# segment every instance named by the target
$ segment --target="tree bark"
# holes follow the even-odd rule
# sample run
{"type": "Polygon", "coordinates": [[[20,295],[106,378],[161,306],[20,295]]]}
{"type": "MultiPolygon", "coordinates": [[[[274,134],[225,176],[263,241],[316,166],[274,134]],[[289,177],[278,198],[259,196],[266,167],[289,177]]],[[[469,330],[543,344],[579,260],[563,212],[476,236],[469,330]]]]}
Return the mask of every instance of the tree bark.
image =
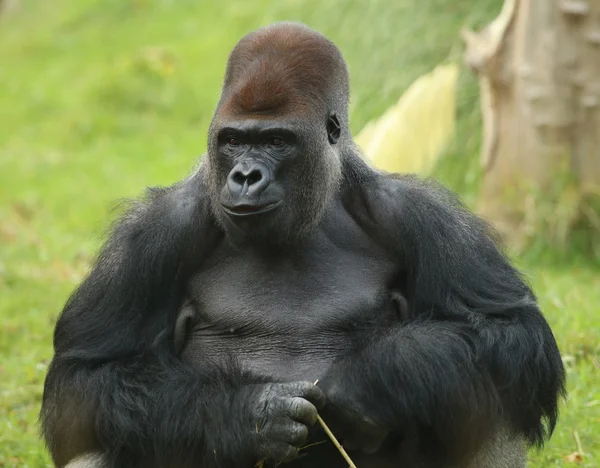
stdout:
{"type": "Polygon", "coordinates": [[[479,210],[512,245],[521,246],[533,236],[548,235],[552,241],[567,242],[570,230],[583,220],[600,232],[600,218],[594,208],[600,189],[600,0],[505,0],[503,10],[496,19],[479,33],[462,31],[467,48],[464,61],[479,75],[482,111],[484,121],[482,159],[484,174],[479,210]]]}

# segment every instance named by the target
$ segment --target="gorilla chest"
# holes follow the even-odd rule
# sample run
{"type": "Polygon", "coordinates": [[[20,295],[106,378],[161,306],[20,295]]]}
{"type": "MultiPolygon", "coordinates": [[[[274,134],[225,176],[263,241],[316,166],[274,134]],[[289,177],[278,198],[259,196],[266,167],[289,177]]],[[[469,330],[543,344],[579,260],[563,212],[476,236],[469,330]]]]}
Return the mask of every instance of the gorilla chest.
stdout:
{"type": "Polygon", "coordinates": [[[330,248],[325,251],[297,252],[288,255],[264,257],[255,252],[231,253],[217,251],[203,269],[190,281],[188,293],[195,315],[194,324],[190,326],[183,352],[184,359],[194,362],[215,361],[225,363],[235,360],[242,368],[276,379],[316,379],[324,372],[329,363],[359,347],[375,334],[382,333],[399,318],[393,292],[385,288],[391,281],[393,270],[391,263],[381,259],[330,248]]]}

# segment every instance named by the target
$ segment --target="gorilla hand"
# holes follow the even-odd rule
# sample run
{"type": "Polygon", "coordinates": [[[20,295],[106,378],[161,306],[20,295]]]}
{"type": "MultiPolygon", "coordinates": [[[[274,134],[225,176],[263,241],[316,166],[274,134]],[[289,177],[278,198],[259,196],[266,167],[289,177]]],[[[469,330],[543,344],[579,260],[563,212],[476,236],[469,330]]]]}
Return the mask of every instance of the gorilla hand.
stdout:
{"type": "Polygon", "coordinates": [[[253,455],[257,460],[282,461],[291,461],[297,456],[298,450],[306,441],[308,434],[308,426],[314,425],[317,419],[317,409],[325,406],[325,397],[323,392],[311,382],[292,382],[290,383],[272,383],[247,387],[249,394],[243,394],[247,412],[252,422],[253,435],[250,441],[253,455]]]}
{"type": "Polygon", "coordinates": [[[377,452],[380,448],[390,431],[383,424],[376,422],[375,418],[370,415],[367,406],[353,396],[351,386],[344,383],[344,372],[334,367],[329,370],[324,378],[320,380],[318,384],[327,397],[327,404],[322,414],[324,420],[346,450],[358,450],[370,454],[377,452]]]}

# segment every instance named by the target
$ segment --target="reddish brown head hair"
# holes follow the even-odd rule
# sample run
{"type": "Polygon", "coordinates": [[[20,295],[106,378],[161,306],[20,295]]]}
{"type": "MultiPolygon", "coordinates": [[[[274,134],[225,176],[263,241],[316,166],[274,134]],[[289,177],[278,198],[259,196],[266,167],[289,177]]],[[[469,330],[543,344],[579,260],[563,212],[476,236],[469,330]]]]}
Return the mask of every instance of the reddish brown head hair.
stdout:
{"type": "Polygon", "coordinates": [[[301,115],[308,112],[321,114],[336,113],[342,122],[347,123],[348,90],[348,74],[345,62],[338,48],[330,41],[319,33],[302,24],[284,22],[265,27],[249,34],[240,40],[233,50],[228,61],[219,111],[228,115],[256,117],[289,114],[301,115]]]}

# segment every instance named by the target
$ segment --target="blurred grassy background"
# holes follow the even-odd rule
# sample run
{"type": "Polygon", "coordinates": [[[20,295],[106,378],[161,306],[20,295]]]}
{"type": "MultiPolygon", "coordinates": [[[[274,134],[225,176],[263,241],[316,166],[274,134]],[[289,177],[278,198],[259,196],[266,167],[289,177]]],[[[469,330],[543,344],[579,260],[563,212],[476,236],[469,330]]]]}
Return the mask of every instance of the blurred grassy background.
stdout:
{"type": "MultiPolygon", "coordinates": [[[[65,299],[84,275],[102,239],[117,199],[140,194],[145,186],[171,183],[187,175],[205,149],[207,127],[218,97],[227,54],[236,41],[248,31],[282,18],[303,21],[328,35],[339,46],[349,62],[352,90],[352,128],[355,133],[395,102],[411,82],[443,61],[459,61],[462,50],[458,32],[462,26],[479,27],[494,17],[501,5],[501,0],[271,0],[103,0],[21,0],[20,5],[0,18],[0,466],[49,467],[49,459],[38,436],[37,420],[45,372],[51,353],[52,328],[65,299]]],[[[536,289],[568,365],[570,394],[552,442],[541,452],[531,452],[531,467],[566,465],[564,457],[577,450],[573,432],[579,433],[584,453],[582,467],[600,466],[600,371],[591,360],[600,356],[600,267],[573,251],[567,256],[538,247],[518,260],[536,289]]],[[[435,173],[473,205],[479,182],[478,157],[481,130],[475,78],[465,69],[459,79],[458,136],[435,173]]]]}

